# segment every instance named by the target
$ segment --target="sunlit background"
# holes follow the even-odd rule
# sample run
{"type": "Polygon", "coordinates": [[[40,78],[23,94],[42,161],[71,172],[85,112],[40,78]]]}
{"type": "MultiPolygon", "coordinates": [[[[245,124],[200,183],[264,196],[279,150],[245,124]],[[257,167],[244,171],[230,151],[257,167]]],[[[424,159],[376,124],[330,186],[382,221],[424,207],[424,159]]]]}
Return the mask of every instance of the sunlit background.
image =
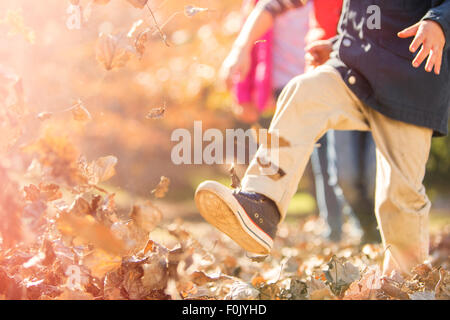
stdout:
{"type": "MultiPolygon", "coordinates": [[[[204,179],[216,179],[230,185],[228,166],[173,165],[169,154],[174,144],[169,138],[175,128],[191,129],[195,120],[202,120],[204,129],[211,127],[222,129],[238,126],[230,112],[232,97],[217,83],[218,70],[241,26],[240,0],[154,0],[139,9],[139,1],[46,0],[38,2],[27,0],[1,0],[0,5],[0,187],[0,200],[0,232],[13,244],[20,233],[17,223],[23,209],[21,197],[24,189],[32,184],[37,186],[43,181],[60,185],[65,198],[73,200],[82,193],[78,169],[81,162],[89,163],[102,157],[112,156],[116,158],[115,173],[103,173],[109,177],[97,177],[98,187],[114,195],[118,214],[126,215],[137,201],[154,198],[151,192],[163,176],[170,178],[170,187],[165,198],[155,200],[168,221],[176,218],[199,219],[193,200],[194,189],[204,179]],[[148,116],[151,110],[165,108],[164,115],[157,119],[148,116]],[[80,4],[79,25],[73,4],[80,4]],[[154,17],[162,31],[156,30],[154,17]]],[[[432,229],[443,230],[450,222],[450,138],[434,139],[426,181],[428,192],[433,201],[432,229]]],[[[300,215],[317,215],[311,174],[308,169],[289,210],[289,219],[295,219],[300,215]]],[[[27,201],[34,199],[28,189],[27,201]]]]}

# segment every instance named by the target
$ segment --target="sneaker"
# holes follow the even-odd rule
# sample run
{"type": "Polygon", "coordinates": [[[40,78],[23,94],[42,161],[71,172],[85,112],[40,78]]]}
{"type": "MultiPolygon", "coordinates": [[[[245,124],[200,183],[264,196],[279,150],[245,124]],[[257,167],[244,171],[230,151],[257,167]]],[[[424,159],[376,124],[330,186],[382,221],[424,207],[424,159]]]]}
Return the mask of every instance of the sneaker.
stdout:
{"type": "Polygon", "coordinates": [[[280,221],[280,215],[277,206],[272,200],[261,194],[230,189],[215,181],[205,181],[199,185],[196,191],[195,200],[197,206],[201,214],[205,220],[226,234],[239,245],[246,250],[253,253],[264,255],[269,254],[273,245],[273,240],[276,234],[277,226],[280,221]]]}

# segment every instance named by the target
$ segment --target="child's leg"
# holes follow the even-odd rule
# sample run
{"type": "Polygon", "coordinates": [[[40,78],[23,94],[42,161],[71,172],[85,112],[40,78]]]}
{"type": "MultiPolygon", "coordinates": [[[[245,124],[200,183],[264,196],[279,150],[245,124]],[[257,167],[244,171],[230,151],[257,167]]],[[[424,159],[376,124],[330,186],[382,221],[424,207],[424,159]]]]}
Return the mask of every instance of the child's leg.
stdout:
{"type": "MultiPolygon", "coordinates": [[[[284,219],[289,202],[296,191],[299,181],[316,142],[328,129],[353,130],[365,131],[369,128],[363,112],[364,107],[346,85],[337,71],[330,66],[322,66],[311,72],[297,77],[290,81],[281,94],[277,103],[277,109],[271,124],[269,131],[290,142],[290,147],[279,147],[278,152],[279,161],[277,165],[285,172],[284,176],[277,180],[263,174],[257,160],[259,156],[264,156],[269,151],[262,145],[250,164],[242,183],[242,190],[251,191],[262,194],[273,200],[278,206],[282,219],[284,219]]],[[[272,158],[272,163],[278,160],[272,158]]]]}
{"type": "Polygon", "coordinates": [[[386,250],[384,270],[385,274],[394,269],[409,273],[412,267],[425,261],[428,257],[429,236],[428,231],[428,214],[431,205],[422,183],[424,176],[430,149],[432,133],[431,129],[415,126],[391,119],[370,108],[368,115],[371,129],[377,148],[377,168],[375,210],[386,250]]]}

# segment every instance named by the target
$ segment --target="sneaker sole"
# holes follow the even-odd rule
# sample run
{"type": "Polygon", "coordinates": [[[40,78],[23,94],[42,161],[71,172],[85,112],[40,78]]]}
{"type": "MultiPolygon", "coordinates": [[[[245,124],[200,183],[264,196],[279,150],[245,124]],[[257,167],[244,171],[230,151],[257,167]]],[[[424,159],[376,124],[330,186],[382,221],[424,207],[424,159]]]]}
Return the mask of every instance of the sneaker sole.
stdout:
{"type": "Polygon", "coordinates": [[[273,240],[253,223],[243,208],[232,194],[228,188],[214,181],[204,181],[197,189],[195,196],[195,201],[200,213],[206,221],[228,236],[240,246],[244,249],[250,252],[263,255],[269,254],[273,244],[273,240]]]}

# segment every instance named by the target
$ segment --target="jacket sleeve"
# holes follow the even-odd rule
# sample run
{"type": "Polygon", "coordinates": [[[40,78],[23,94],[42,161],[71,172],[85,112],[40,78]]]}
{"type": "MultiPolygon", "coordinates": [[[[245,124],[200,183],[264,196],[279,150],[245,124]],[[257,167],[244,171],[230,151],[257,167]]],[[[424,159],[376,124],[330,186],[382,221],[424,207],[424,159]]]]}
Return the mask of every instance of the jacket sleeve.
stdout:
{"type": "Polygon", "coordinates": [[[289,10],[297,8],[302,6],[305,5],[308,0],[264,0],[266,1],[262,1],[261,5],[263,5],[265,10],[269,11],[274,17],[284,13],[289,10]]]}
{"type": "Polygon", "coordinates": [[[431,20],[439,23],[443,30],[445,35],[446,42],[445,46],[445,50],[450,49],[450,0],[444,0],[441,4],[437,6],[430,9],[424,17],[423,20],[431,20]]]}

